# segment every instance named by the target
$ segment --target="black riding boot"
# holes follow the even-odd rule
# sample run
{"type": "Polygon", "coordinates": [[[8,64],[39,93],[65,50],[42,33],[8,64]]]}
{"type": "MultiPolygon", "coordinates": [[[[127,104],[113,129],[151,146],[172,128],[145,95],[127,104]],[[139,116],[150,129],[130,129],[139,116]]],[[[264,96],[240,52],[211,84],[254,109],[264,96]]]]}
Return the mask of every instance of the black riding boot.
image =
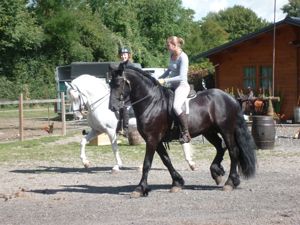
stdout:
{"type": "Polygon", "coordinates": [[[188,129],[188,118],[186,114],[184,113],[186,112],[182,112],[178,117],[180,122],[181,133],[181,137],[179,139],[180,143],[189,143],[191,139],[188,129]]]}
{"type": "Polygon", "coordinates": [[[116,131],[117,134],[121,134],[122,128],[122,109],[121,109],[117,112],[115,112],[116,116],[118,120],[116,131]]]}

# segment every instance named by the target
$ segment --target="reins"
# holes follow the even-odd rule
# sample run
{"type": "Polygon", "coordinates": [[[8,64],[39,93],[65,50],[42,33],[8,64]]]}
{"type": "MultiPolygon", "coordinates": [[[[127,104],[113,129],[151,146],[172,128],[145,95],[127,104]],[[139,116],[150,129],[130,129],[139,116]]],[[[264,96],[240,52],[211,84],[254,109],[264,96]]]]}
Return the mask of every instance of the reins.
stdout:
{"type": "MultiPolygon", "coordinates": [[[[91,110],[89,111],[94,111],[97,107],[93,109],[93,106],[102,100],[106,97],[109,96],[109,92],[99,99],[94,102],[90,104],[89,103],[89,107],[87,107],[86,102],[85,104],[83,99],[82,96],[86,97],[87,101],[87,103],[89,98],[82,92],[80,90],[76,85],[70,83],[70,86],[75,90],[79,92],[80,104],[79,109],[75,110],[73,108],[73,111],[77,111],[82,112],[81,102],[83,102],[85,107],[89,108],[91,110]]],[[[100,103],[100,104],[101,105],[103,102],[100,103]]]]}
{"type": "MultiPolygon", "coordinates": [[[[124,95],[125,87],[125,83],[128,83],[130,91],[131,93],[131,86],[129,80],[127,80],[127,78],[125,76],[124,70],[122,73],[122,77],[124,81],[124,84],[122,88],[122,92],[120,96],[120,100],[124,102],[123,95],[124,95]]],[[[132,106],[140,102],[141,102],[151,96],[149,93],[148,95],[147,95],[140,99],[136,101],[131,103],[132,106]]],[[[156,88],[158,88],[157,85],[156,88]]]]}
{"type": "Polygon", "coordinates": [[[144,97],[130,104],[132,105],[132,106],[144,100],[149,97],[151,96],[149,94],[144,97]]]}
{"type": "MultiPolygon", "coordinates": [[[[90,108],[92,108],[92,106],[93,106],[97,103],[99,102],[106,97],[109,96],[109,92],[102,97],[94,102],[90,104],[90,108]]],[[[101,105],[103,102],[100,103],[100,104],[101,105]]],[[[96,106],[95,110],[97,108],[96,106]]]]}

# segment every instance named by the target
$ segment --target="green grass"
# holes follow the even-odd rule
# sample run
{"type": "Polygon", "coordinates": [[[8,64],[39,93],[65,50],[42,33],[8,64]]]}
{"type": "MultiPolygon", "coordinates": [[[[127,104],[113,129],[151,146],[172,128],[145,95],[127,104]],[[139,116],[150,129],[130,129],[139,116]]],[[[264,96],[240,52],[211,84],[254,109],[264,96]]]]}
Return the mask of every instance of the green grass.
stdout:
{"type": "MultiPolygon", "coordinates": [[[[53,137],[45,137],[38,139],[31,140],[27,140],[22,142],[18,141],[7,143],[0,143],[0,164],[5,163],[21,161],[29,161],[33,160],[38,161],[57,161],[66,162],[80,159],[79,158],[80,152],[80,143],[76,142],[72,142],[67,144],[56,144],[57,141],[62,140],[67,137],[51,136],[53,137]]],[[[112,162],[114,160],[110,144],[107,146],[94,146],[86,145],[86,153],[89,158],[94,161],[100,160],[102,161],[112,162]]],[[[146,145],[130,146],[126,144],[120,144],[119,146],[121,154],[122,159],[125,158],[128,160],[134,159],[134,160],[142,158],[144,154],[143,153],[146,145]]]]}
{"type": "MultiPolygon", "coordinates": [[[[80,162],[80,142],[73,142],[65,144],[58,143],[68,137],[54,136],[50,136],[32,140],[27,140],[22,142],[18,141],[7,143],[0,143],[0,164],[17,162],[22,161],[48,161],[71,162],[76,161],[80,162]]],[[[95,164],[108,164],[112,165],[114,163],[114,159],[110,145],[106,146],[92,146],[86,145],[86,151],[87,157],[95,164]]],[[[122,160],[127,164],[130,162],[137,162],[142,163],[145,155],[145,144],[132,146],[127,144],[126,140],[122,139],[119,145],[120,152],[122,160]]],[[[212,161],[216,152],[210,144],[205,144],[193,143],[194,153],[194,160],[197,161],[205,160],[212,161]]],[[[300,152],[291,151],[291,152],[268,150],[263,150],[257,151],[257,158],[260,160],[272,157],[287,157],[300,156],[300,152]]],[[[168,152],[173,162],[180,161],[184,161],[183,151],[180,145],[176,142],[172,142],[170,145],[170,149],[168,152]]],[[[225,154],[224,160],[229,161],[228,152],[227,151],[225,154]]],[[[158,155],[156,153],[154,158],[160,160],[158,155]]]]}
{"type": "Polygon", "coordinates": [[[73,154],[73,152],[76,147],[77,143],[71,143],[68,145],[63,145],[59,146],[52,144],[50,144],[57,140],[61,138],[58,137],[47,137],[43,138],[25,141],[21,142],[19,141],[8,143],[4,143],[0,144],[0,163],[3,162],[24,161],[31,160],[46,161],[54,159],[56,160],[62,158],[66,158],[69,154],[73,154]]]}
{"type": "MultiPolygon", "coordinates": [[[[54,111],[54,110],[53,106],[49,107],[49,111],[47,106],[42,106],[40,107],[35,107],[31,108],[27,107],[24,107],[23,112],[24,117],[27,118],[35,118],[46,117],[53,118],[57,117],[57,115],[54,111]]],[[[18,118],[19,116],[19,110],[17,109],[0,109],[0,117],[1,119],[6,118],[10,118],[8,119],[14,118],[18,118]]]]}
{"type": "MultiPolygon", "coordinates": [[[[80,150],[80,143],[76,142],[65,144],[55,144],[58,142],[68,137],[51,136],[32,140],[27,140],[22,142],[18,141],[7,143],[0,143],[0,164],[5,163],[23,161],[56,161],[65,162],[79,160],[80,150]]],[[[119,145],[121,157],[124,162],[128,162],[135,161],[142,162],[145,154],[145,144],[131,146],[123,139],[119,145]]],[[[94,146],[86,145],[86,153],[89,159],[95,163],[100,162],[114,163],[114,159],[110,145],[106,146],[94,146]]],[[[202,145],[194,145],[194,156],[195,160],[200,160],[206,158],[212,160],[214,156],[215,152],[210,145],[202,145]]],[[[181,147],[178,143],[170,143],[170,149],[168,152],[172,160],[184,160],[183,153],[181,147]]],[[[158,157],[157,153],[155,157],[158,157]]]]}

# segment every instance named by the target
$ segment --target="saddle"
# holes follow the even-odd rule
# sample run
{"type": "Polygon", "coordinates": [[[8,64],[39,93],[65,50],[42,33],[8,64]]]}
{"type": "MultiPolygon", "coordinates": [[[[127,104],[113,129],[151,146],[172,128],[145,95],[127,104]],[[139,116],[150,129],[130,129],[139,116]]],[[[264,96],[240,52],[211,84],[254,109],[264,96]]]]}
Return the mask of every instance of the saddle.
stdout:
{"type": "Polygon", "coordinates": [[[191,89],[189,93],[187,98],[190,99],[194,98],[195,96],[196,98],[197,92],[193,89],[191,89]]]}
{"type": "MultiPolygon", "coordinates": [[[[179,121],[178,117],[177,117],[173,108],[174,95],[174,91],[170,89],[165,89],[165,95],[167,98],[167,107],[168,115],[171,119],[172,120],[172,124],[169,131],[167,132],[165,137],[163,139],[164,142],[169,142],[173,140],[174,139],[178,139],[180,134],[180,130],[179,121]]],[[[189,101],[197,96],[197,94],[195,90],[193,89],[191,89],[189,94],[185,102],[182,107],[183,110],[188,116],[189,112],[189,101]]]]}
{"type": "MultiPolygon", "coordinates": [[[[177,118],[174,114],[175,113],[173,109],[174,93],[175,92],[171,89],[165,89],[169,91],[167,91],[166,95],[168,98],[168,104],[167,102],[168,108],[168,112],[169,116],[171,116],[177,118]]],[[[197,93],[194,89],[191,89],[184,104],[182,105],[182,109],[188,116],[189,112],[189,101],[194,98],[196,97],[197,93]]]]}

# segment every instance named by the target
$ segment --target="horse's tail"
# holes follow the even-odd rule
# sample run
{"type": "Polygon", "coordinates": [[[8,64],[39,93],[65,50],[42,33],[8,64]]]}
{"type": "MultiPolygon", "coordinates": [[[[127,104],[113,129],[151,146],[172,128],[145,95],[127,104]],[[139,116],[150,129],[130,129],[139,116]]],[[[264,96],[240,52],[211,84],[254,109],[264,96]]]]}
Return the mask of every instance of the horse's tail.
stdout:
{"type": "Polygon", "coordinates": [[[239,163],[238,161],[239,170],[241,173],[245,178],[249,178],[254,176],[256,171],[256,150],[257,148],[253,138],[248,129],[246,122],[243,117],[242,113],[239,113],[237,124],[236,126],[235,137],[239,149],[238,158],[239,163]]]}

